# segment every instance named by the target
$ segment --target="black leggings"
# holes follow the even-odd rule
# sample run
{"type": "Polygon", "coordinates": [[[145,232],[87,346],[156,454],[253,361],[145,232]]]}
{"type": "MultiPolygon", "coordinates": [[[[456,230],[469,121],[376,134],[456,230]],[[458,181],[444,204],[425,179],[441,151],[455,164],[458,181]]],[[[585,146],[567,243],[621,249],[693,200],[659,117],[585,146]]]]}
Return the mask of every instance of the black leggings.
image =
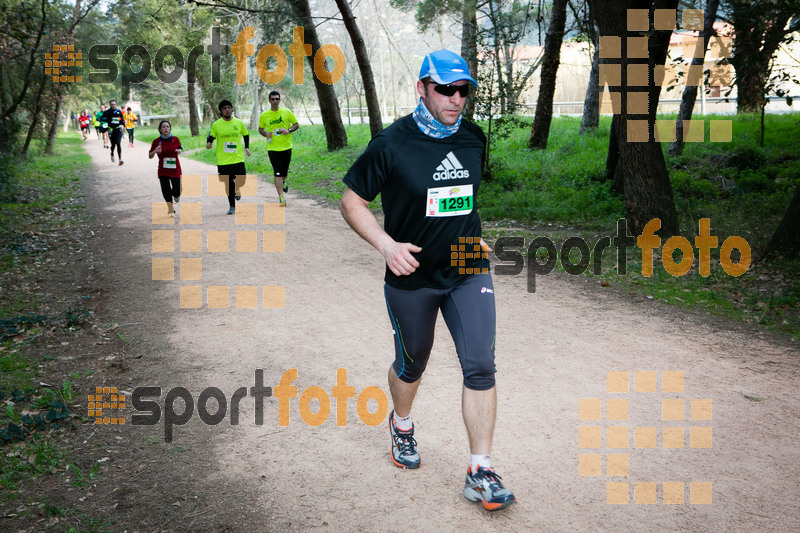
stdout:
{"type": "Polygon", "coordinates": [[[127,130],[129,141],[131,144],[134,142],[134,128],[126,128],[127,130]]]}
{"type": "Polygon", "coordinates": [[[274,171],[274,176],[279,177],[287,177],[292,154],[291,149],[280,151],[268,151],[268,156],[274,171]]]}
{"type": "Polygon", "coordinates": [[[400,289],[385,285],[385,297],[391,323],[394,330],[395,352],[394,370],[397,377],[407,383],[413,383],[420,379],[426,367],[433,343],[436,321],[440,310],[453,339],[461,366],[464,386],[469,389],[480,391],[491,389],[495,384],[495,334],[496,314],[492,280],[490,274],[466,275],[463,282],[449,289],[439,289],[424,287],[413,290],[400,289]]]}
{"type": "Polygon", "coordinates": [[[159,176],[162,195],[167,203],[172,203],[173,199],[180,197],[181,189],[181,185],[180,178],[176,177],[159,176]]]}
{"type": "Polygon", "coordinates": [[[244,161],[239,163],[224,165],[218,165],[218,175],[223,176],[228,175],[228,198],[230,207],[235,207],[235,196],[236,192],[235,177],[238,175],[242,176],[246,175],[246,169],[244,161]]]}
{"type": "Polygon", "coordinates": [[[115,128],[117,129],[112,129],[109,135],[110,141],[111,150],[111,154],[113,155],[115,144],[117,148],[118,154],[121,161],[121,150],[122,128],[115,128]]]}

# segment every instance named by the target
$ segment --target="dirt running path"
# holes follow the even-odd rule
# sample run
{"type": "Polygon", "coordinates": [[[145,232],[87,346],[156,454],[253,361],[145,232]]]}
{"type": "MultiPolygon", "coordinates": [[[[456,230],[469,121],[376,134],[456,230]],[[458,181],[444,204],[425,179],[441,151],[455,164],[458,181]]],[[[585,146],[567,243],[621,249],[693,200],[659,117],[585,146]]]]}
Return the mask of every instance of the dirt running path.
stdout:
{"type": "MultiPolygon", "coordinates": [[[[337,427],[335,400],[326,423],[312,428],[299,417],[298,398],[291,399],[289,427],[278,424],[278,400],[266,399],[263,425],[255,425],[253,398],[240,401],[240,425],[204,426],[196,414],[186,426],[176,428],[172,445],[185,450],[162,482],[165,498],[176,471],[212,500],[219,499],[212,518],[234,523],[246,516],[258,521],[238,528],[250,531],[630,531],[643,529],[693,531],[800,531],[800,402],[797,388],[800,351],[780,339],[643,300],[623,298],[577,279],[539,278],[537,293],[527,294],[525,277],[496,276],[499,413],[492,460],[520,503],[493,515],[461,496],[468,451],[460,411],[460,373],[452,342],[441,320],[431,359],[414,411],[422,468],[406,472],[391,465],[386,423],[371,428],[360,420],[354,398],[347,402],[347,426],[337,427]],[[628,371],[629,393],[606,392],[607,371],[628,371]],[[601,399],[601,420],[579,420],[580,399],[601,399]],[[712,420],[691,420],[690,399],[712,399],[712,420]],[[579,440],[583,427],[600,426],[601,448],[580,449],[579,440]],[[655,371],[656,392],[634,392],[635,371],[655,371]],[[663,372],[684,372],[683,392],[662,392],[663,372]],[[628,455],[628,476],[608,476],[608,455],[628,455]],[[685,399],[678,420],[662,420],[662,399],[685,399]],[[627,505],[607,504],[607,482],[626,483],[618,486],[631,500],[627,505]],[[634,448],[635,427],[652,428],[656,448],[634,448]],[[628,398],[628,420],[607,420],[620,405],[607,399],[628,398]],[[684,504],[664,504],[664,482],[684,482],[669,487],[666,497],[681,497],[684,504]],[[703,502],[707,486],[690,482],[711,482],[711,504],[690,504],[690,497],[703,502]],[[586,465],[596,476],[580,476],[579,455],[588,454],[586,465]],[[690,448],[706,435],[711,427],[711,448],[690,448]],[[663,448],[665,434],[678,448],[663,448]]],[[[147,160],[145,143],[124,151],[125,166],[117,167],[93,138],[86,146],[95,161],[87,192],[103,206],[97,217],[103,225],[104,279],[111,296],[106,312],[110,320],[129,324],[124,333],[141,341],[130,358],[132,386],[186,387],[196,398],[205,387],[219,387],[229,400],[238,387],[253,387],[255,369],[263,369],[265,386],[276,387],[285,371],[296,368],[298,394],[315,384],[331,394],[339,367],[347,369],[347,380],[357,394],[370,385],[387,391],[386,373],[392,358],[392,335],[382,295],[382,258],[348,228],[337,210],[289,192],[284,225],[262,225],[263,203],[276,201],[272,183],[258,182],[258,195],[242,202],[258,204],[258,224],[237,226],[221,197],[183,198],[174,226],[152,224],[151,203],[161,201],[154,160],[147,160]],[[179,309],[180,286],[213,286],[284,286],[285,308],[236,309],[233,289],[230,309],[179,309]],[[255,253],[206,253],[206,231],[285,231],[285,253],[266,253],[255,253]],[[180,253],[178,231],[187,229],[203,231],[204,253],[180,253]],[[174,253],[154,253],[151,248],[151,230],[175,229],[174,253]],[[151,258],[174,258],[174,281],[152,281],[151,258]],[[179,258],[201,257],[202,281],[180,281],[179,258]],[[190,201],[202,203],[202,225],[178,224],[190,201]]],[[[184,174],[214,175],[216,168],[182,158],[184,174]]],[[[199,530],[213,522],[170,523],[169,528],[199,530]]],[[[153,428],[127,427],[132,441],[153,428]]],[[[265,150],[260,139],[253,149],[265,150]]]]}

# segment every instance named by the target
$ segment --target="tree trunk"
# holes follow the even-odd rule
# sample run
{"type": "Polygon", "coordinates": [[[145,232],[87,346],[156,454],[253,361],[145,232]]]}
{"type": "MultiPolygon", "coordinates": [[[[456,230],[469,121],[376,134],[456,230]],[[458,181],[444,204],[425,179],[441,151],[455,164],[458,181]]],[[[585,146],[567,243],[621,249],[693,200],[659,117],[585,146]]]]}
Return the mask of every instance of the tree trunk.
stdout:
{"type": "MultiPolygon", "coordinates": [[[[492,68],[496,70],[497,78],[498,95],[500,100],[500,115],[502,116],[506,114],[505,101],[505,91],[503,73],[503,69],[501,63],[501,45],[497,36],[497,32],[495,32],[495,37],[493,45],[492,55],[491,59],[493,63],[492,68]]],[[[494,2],[489,0],[488,4],[490,13],[489,17],[490,21],[497,21],[498,19],[494,9],[494,2]]],[[[491,115],[494,103],[491,97],[488,103],[489,112],[491,115]]]]}
{"type": "MultiPolygon", "coordinates": [[[[24,99],[30,84],[33,68],[37,61],[37,57],[42,57],[39,53],[39,47],[46,28],[47,19],[46,0],[41,0],[41,11],[42,17],[36,39],[29,52],[29,58],[22,86],[18,95],[8,107],[5,101],[3,103],[2,116],[0,116],[0,121],[5,127],[5,122],[10,119],[24,99]]],[[[75,9],[79,11],[80,0],[77,0],[75,9]]],[[[3,91],[4,96],[6,91],[3,91]]]]}
{"type": "Polygon", "coordinates": [[[63,99],[64,95],[60,86],[56,86],[56,100],[55,113],[49,127],[47,140],[44,153],[50,155],[53,153],[55,141],[57,134],[59,118],[61,114],[63,106],[63,99]]]}
{"type": "Polygon", "coordinates": [[[31,117],[31,121],[22,150],[22,156],[25,157],[27,153],[35,131],[38,126],[41,109],[41,101],[44,89],[48,81],[48,77],[42,77],[35,99],[33,112],[31,117]]]}
{"type": "Polygon", "coordinates": [[[249,127],[252,131],[253,130],[257,131],[261,110],[260,92],[261,84],[259,79],[254,82],[254,92],[253,96],[254,98],[249,127]]]}
{"type": "Polygon", "coordinates": [[[553,0],[551,19],[547,32],[545,42],[544,57],[542,62],[540,78],[540,88],[528,146],[533,149],[546,149],[550,125],[552,120],[553,100],[555,90],[557,73],[560,62],[561,47],[563,40],[565,28],[567,0],[553,0]]]}
{"type": "Polygon", "coordinates": [[[770,9],[751,0],[732,0],[730,4],[733,10],[733,24],[735,28],[746,28],[746,31],[736,31],[734,37],[733,56],[731,60],[736,72],[737,102],[737,113],[758,113],[767,102],[767,86],[771,70],[771,60],[786,35],[786,27],[789,20],[795,13],[793,9],[784,7],[770,9]]]}
{"type": "MultiPolygon", "coordinates": [[[[678,116],[676,123],[676,140],[670,144],[668,151],[669,155],[676,156],[681,154],[684,146],[683,133],[683,124],[684,120],[691,120],[692,115],[698,91],[698,86],[694,85],[687,85],[684,90],[678,116]]],[[[704,28],[700,36],[703,40],[703,58],[692,58],[692,65],[703,65],[706,52],[708,48],[711,37],[717,33],[713,28],[713,24],[715,20],[719,4],[719,0],[707,0],[704,15],[704,28]]]]}
{"type": "Polygon", "coordinates": [[[335,0],[343,18],[344,24],[349,34],[359,68],[368,111],[371,135],[373,137],[379,133],[383,128],[380,106],[371,65],[365,44],[349,4],[347,0],[335,0]]]}
{"type": "MultiPolygon", "coordinates": [[[[478,81],[477,39],[477,0],[463,0],[462,19],[461,55],[467,63],[471,76],[478,81]]],[[[475,107],[475,103],[473,98],[468,98],[462,113],[463,117],[471,121],[474,119],[475,107]]]]}
{"type": "Polygon", "coordinates": [[[798,186],[794,196],[789,205],[775,232],[768,243],[765,252],[765,257],[770,258],[781,256],[789,258],[800,258],[800,186],[798,186]]]}
{"type": "Polygon", "coordinates": [[[189,121],[191,136],[195,136],[199,135],[199,119],[196,98],[196,89],[195,80],[187,82],[187,91],[189,111],[189,121]]]}
{"type": "MultiPolygon", "coordinates": [[[[61,84],[55,86],[56,98],[56,109],[55,116],[51,124],[45,149],[45,154],[51,155],[53,152],[57,131],[58,119],[62,112],[64,95],[66,88],[61,84]]],[[[80,20],[81,8],[81,0],[76,0],[75,4],[73,8],[71,24],[66,39],[68,43],[74,43],[77,26],[80,20]]]]}
{"type": "Polygon", "coordinates": [[[506,46],[504,49],[503,60],[504,58],[504,72],[505,84],[503,92],[505,101],[505,113],[512,114],[516,113],[516,99],[514,95],[514,90],[513,86],[514,78],[514,57],[513,59],[514,49],[510,46],[506,46]]]}
{"type": "Polygon", "coordinates": [[[627,32],[627,9],[649,9],[651,22],[653,9],[663,9],[676,10],[679,0],[592,0],[600,35],[607,36],[620,36],[622,45],[622,57],[618,59],[601,58],[601,64],[621,64],[621,85],[608,88],[620,94],[621,114],[614,116],[607,160],[607,169],[613,181],[612,189],[622,192],[627,211],[629,227],[637,235],[650,220],[658,218],[662,222],[658,235],[667,236],[678,234],[679,226],[670,181],[660,143],[656,143],[654,133],[656,112],[661,87],[654,82],[654,66],[665,63],[671,31],[653,30],[650,23],[650,31],[627,32]],[[639,37],[648,36],[648,59],[627,58],[627,37],[639,37]],[[628,79],[628,65],[646,65],[648,85],[634,86],[635,79],[628,79]],[[636,93],[645,93],[647,97],[647,112],[628,113],[628,95],[641,99],[636,93]]]}
{"type": "Polygon", "coordinates": [[[595,46],[589,80],[585,95],[584,106],[580,128],[579,135],[583,135],[587,129],[594,129],[598,127],[599,123],[599,47],[596,41],[595,46]]]}
{"type": "MultiPolygon", "coordinates": [[[[333,151],[347,146],[347,136],[341,118],[340,107],[333,86],[324,83],[314,74],[313,79],[318,98],[324,128],[326,133],[327,149],[333,151]]],[[[305,39],[312,47],[312,54],[307,59],[313,73],[314,69],[313,56],[321,46],[311,14],[308,0],[287,0],[295,15],[304,29],[305,39]]]]}
{"type": "Polygon", "coordinates": [[[197,82],[202,91],[203,97],[203,102],[204,118],[208,122],[212,122],[220,117],[218,110],[215,104],[208,99],[211,98],[212,91],[209,91],[208,82],[206,78],[200,75],[196,75],[197,82]]]}
{"type": "MultiPolygon", "coordinates": [[[[596,129],[599,125],[599,117],[600,113],[599,104],[599,94],[600,90],[599,81],[599,40],[592,3],[588,1],[587,6],[587,13],[588,17],[583,21],[584,25],[582,31],[587,33],[595,49],[593,56],[588,85],[585,94],[584,105],[581,124],[579,131],[579,135],[583,135],[588,129],[596,129]]],[[[578,13],[574,12],[577,19],[578,13]]]]}

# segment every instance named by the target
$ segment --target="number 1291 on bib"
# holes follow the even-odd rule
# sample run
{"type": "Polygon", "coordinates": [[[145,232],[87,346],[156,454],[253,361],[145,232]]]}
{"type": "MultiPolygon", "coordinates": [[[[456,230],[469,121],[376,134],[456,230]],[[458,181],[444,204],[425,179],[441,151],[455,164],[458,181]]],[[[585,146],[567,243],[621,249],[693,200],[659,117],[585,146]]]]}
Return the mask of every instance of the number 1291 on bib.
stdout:
{"type": "Polygon", "coordinates": [[[471,213],[473,209],[473,186],[470,184],[453,187],[448,187],[432,188],[428,189],[426,216],[431,217],[438,217],[461,216],[471,213]]]}

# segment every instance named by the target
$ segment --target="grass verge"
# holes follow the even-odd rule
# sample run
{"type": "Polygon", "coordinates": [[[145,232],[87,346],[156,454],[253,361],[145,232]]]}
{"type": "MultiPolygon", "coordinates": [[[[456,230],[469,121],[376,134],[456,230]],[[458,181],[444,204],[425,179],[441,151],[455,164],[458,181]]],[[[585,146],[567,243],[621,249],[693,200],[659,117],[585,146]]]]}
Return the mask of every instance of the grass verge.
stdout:
{"type": "Polygon", "coordinates": [[[91,158],[83,152],[78,133],[59,134],[53,155],[43,155],[41,142],[33,143],[29,160],[8,158],[3,161],[3,173],[14,180],[2,180],[5,185],[0,192],[0,324],[0,434],[0,488],[0,512],[6,523],[21,521],[43,527],[72,531],[109,531],[105,521],[75,511],[63,502],[50,500],[37,488],[61,482],[83,492],[91,490],[90,483],[98,474],[97,464],[84,466],[85,459],[74,455],[76,425],[86,421],[73,413],[73,407],[80,402],[80,395],[71,375],[63,375],[53,366],[57,360],[48,354],[50,348],[82,327],[91,313],[87,296],[73,302],[56,297],[46,288],[47,278],[62,279],[65,260],[60,254],[73,245],[76,228],[85,226],[90,219],[80,199],[79,185],[83,176],[89,171],[91,158]]]}

